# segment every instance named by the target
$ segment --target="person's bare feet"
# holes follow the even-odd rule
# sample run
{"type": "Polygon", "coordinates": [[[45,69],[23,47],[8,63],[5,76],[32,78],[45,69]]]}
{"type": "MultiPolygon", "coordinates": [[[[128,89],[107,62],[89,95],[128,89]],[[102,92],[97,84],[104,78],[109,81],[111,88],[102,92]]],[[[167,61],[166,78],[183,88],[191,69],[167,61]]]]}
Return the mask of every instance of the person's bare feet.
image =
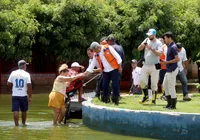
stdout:
{"type": "Polygon", "coordinates": [[[22,123],[23,127],[27,126],[27,124],[23,124],[22,123]]]}
{"type": "Polygon", "coordinates": [[[80,103],[84,101],[85,101],[87,100],[81,97],[82,98],[78,99],[79,104],[80,103]]]}

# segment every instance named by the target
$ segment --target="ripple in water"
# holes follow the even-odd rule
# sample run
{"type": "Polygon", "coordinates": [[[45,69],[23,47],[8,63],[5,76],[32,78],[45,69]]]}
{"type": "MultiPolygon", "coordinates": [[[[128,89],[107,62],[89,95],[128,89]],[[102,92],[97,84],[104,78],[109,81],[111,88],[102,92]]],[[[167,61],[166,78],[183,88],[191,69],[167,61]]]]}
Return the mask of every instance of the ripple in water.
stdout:
{"type": "MultiPolygon", "coordinates": [[[[80,127],[82,124],[82,122],[69,122],[66,124],[62,124],[57,126],[53,126],[52,123],[52,121],[43,121],[39,122],[28,122],[26,126],[24,126],[21,124],[20,123],[18,128],[24,128],[34,130],[43,130],[48,129],[54,127],[63,127],[76,128],[80,127]]],[[[14,124],[14,122],[12,121],[0,121],[0,128],[3,129],[11,128],[15,127],[14,124]]]]}

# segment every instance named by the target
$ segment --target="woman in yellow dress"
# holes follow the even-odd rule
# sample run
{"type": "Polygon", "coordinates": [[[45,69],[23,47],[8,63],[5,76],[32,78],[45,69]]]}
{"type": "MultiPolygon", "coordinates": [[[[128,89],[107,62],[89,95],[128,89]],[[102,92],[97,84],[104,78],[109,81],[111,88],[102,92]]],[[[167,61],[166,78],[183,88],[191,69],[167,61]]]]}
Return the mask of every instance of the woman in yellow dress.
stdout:
{"type": "Polygon", "coordinates": [[[54,81],[53,88],[50,94],[49,95],[49,101],[48,106],[52,108],[54,113],[53,120],[53,125],[57,125],[57,123],[61,123],[64,117],[66,109],[65,106],[65,97],[67,97],[66,92],[66,87],[70,85],[70,82],[76,79],[81,77],[85,77],[84,73],[81,73],[75,76],[70,77],[66,76],[68,75],[68,66],[66,64],[62,64],[59,68],[59,74],[54,81]]]}

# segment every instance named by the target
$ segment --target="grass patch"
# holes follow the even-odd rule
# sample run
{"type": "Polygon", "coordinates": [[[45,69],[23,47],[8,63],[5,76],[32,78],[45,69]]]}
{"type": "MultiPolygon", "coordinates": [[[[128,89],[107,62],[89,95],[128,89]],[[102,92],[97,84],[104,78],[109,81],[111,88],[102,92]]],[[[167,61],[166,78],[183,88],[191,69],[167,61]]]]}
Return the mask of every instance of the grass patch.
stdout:
{"type": "Polygon", "coordinates": [[[158,111],[176,112],[197,113],[200,113],[200,94],[198,93],[194,93],[191,101],[183,101],[183,97],[181,94],[177,94],[177,103],[176,108],[178,109],[172,110],[171,110],[163,108],[168,103],[165,101],[160,99],[161,94],[158,94],[157,100],[156,101],[156,105],[152,104],[151,103],[150,101],[143,104],[140,104],[138,101],[142,99],[142,95],[138,95],[122,96],[120,100],[119,105],[117,106],[112,103],[108,103],[106,104],[100,101],[96,98],[92,99],[92,103],[97,105],[109,107],[116,108],[128,109],[133,110],[141,110],[158,111]]]}

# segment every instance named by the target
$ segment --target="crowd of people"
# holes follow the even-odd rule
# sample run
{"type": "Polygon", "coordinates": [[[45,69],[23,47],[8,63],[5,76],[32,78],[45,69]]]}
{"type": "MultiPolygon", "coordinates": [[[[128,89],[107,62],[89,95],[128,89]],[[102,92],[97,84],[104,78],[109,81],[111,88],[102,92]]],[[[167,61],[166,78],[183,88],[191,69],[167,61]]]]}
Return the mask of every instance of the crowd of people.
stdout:
{"type": "MultiPolygon", "coordinates": [[[[92,42],[90,46],[87,50],[87,54],[89,58],[89,65],[87,69],[77,62],[72,63],[69,69],[67,64],[63,64],[59,67],[58,72],[59,73],[54,82],[52,90],[49,96],[49,101],[48,106],[52,108],[54,114],[53,119],[53,124],[55,125],[60,124],[63,120],[66,109],[65,108],[65,98],[69,98],[78,92],[78,103],[87,100],[82,97],[83,91],[84,78],[93,73],[99,73],[96,83],[96,93],[95,97],[98,97],[103,103],[114,103],[115,105],[119,105],[120,95],[120,83],[125,61],[125,54],[123,48],[115,39],[113,35],[109,35],[108,37],[104,37],[98,42],[92,42]]],[[[177,78],[181,81],[183,92],[183,100],[192,100],[188,93],[187,86],[187,60],[186,51],[179,42],[177,43],[174,42],[174,35],[170,32],[166,32],[161,38],[156,38],[156,29],[150,29],[146,34],[147,36],[138,47],[138,51],[144,51],[144,55],[140,61],[143,66],[138,66],[138,62],[135,58],[131,61],[132,75],[132,82],[129,92],[133,94],[143,94],[143,98],[138,102],[142,104],[150,100],[154,104],[156,104],[158,89],[159,84],[164,95],[162,96],[167,102],[165,108],[172,109],[176,109],[177,97],[175,87],[177,78]]],[[[18,70],[13,71],[9,77],[8,82],[8,86],[12,87],[12,107],[14,122],[17,127],[19,124],[19,109],[22,113],[22,124],[26,125],[26,113],[28,109],[28,105],[31,101],[32,90],[30,74],[26,70],[27,62],[21,59],[18,63],[18,70]]]]}
{"type": "Polygon", "coordinates": [[[135,82],[136,87],[141,89],[144,95],[140,103],[144,103],[149,100],[150,96],[153,104],[156,104],[157,93],[159,84],[161,86],[161,90],[163,93],[162,99],[163,97],[167,102],[165,108],[172,109],[176,109],[176,105],[177,101],[175,85],[176,85],[176,79],[179,79],[182,85],[183,95],[183,100],[188,101],[192,100],[188,93],[187,86],[187,76],[186,78],[187,70],[187,58],[185,49],[182,47],[181,43],[174,43],[174,35],[170,31],[165,33],[161,38],[156,38],[156,29],[151,29],[145,34],[148,36],[138,47],[138,51],[144,50],[144,54],[143,65],[140,71],[136,66],[137,60],[132,60],[132,73],[133,85],[131,86],[130,93],[133,88],[135,82]],[[149,87],[149,80],[150,82],[150,89],[153,91],[151,96],[148,91],[149,87]],[[137,82],[134,81],[137,80],[137,82]]]}

